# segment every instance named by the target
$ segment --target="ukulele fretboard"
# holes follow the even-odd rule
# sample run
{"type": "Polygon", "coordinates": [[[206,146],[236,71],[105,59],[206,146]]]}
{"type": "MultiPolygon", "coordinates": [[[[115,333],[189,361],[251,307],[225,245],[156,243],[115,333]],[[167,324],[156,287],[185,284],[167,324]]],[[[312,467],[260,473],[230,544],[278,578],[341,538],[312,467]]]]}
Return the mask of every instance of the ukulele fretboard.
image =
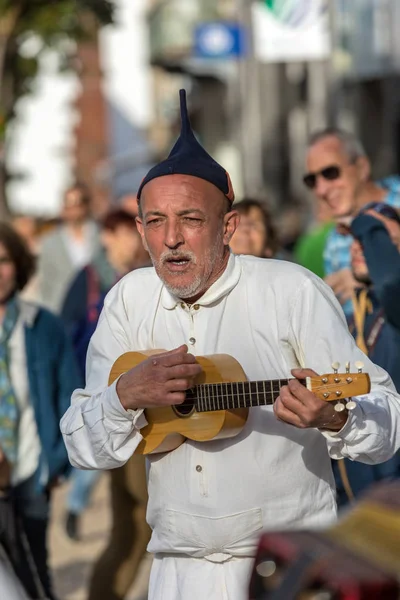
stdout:
{"type": "MultiPolygon", "coordinates": [[[[279,380],[261,381],[227,382],[219,383],[200,384],[187,391],[185,404],[193,403],[197,412],[237,409],[240,408],[272,405],[279,396],[281,387],[288,384],[289,379],[277,379],[279,380]]],[[[300,380],[301,384],[305,385],[305,380],[300,380]]]]}

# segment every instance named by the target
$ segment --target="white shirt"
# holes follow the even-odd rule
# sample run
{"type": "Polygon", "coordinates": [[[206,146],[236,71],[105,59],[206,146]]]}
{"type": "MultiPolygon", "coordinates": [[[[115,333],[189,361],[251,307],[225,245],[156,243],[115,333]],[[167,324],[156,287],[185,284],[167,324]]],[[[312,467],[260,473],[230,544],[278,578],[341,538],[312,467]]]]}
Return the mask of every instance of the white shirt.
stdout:
{"type": "MultiPolygon", "coordinates": [[[[109,293],[88,353],[86,390],[75,390],[71,406],[61,421],[61,427],[72,465],[85,468],[109,469],[125,464],[141,440],[140,429],[147,423],[143,411],[125,411],[119,401],[114,384],[106,387],[110,369],[120,354],[131,350],[171,349],[185,342],[196,356],[226,352],[238,360],[250,380],[288,378],[293,367],[308,367],[319,373],[330,372],[332,362],[363,361],[372,381],[372,393],[358,399],[356,408],[339,434],[324,434],[314,429],[301,430],[277,420],[271,407],[252,408],[243,431],[235,438],[203,443],[187,441],[173,452],[149,456],[149,500],[147,518],[153,531],[148,551],[165,556],[184,555],[221,563],[234,557],[253,556],[261,528],[275,529],[325,526],[336,517],[335,493],[329,455],[334,458],[350,457],[368,463],[381,462],[391,457],[399,444],[400,418],[399,398],[387,373],[374,365],[359,351],[347,329],[343,313],[331,290],[320,279],[301,267],[286,262],[231,255],[226,270],[197,303],[199,310],[187,306],[169,293],[151,267],[129,273],[109,293]]],[[[163,581],[159,567],[156,577],[163,581]]],[[[243,598],[233,593],[228,598],[243,598]]],[[[164,598],[176,598],[172,593],[164,598]]]]}
{"type": "Polygon", "coordinates": [[[16,324],[11,336],[9,344],[10,360],[10,375],[19,410],[18,441],[17,460],[12,473],[12,484],[15,485],[24,481],[34,474],[38,466],[41,447],[34,412],[33,406],[30,400],[25,340],[25,332],[24,328],[26,315],[23,306],[28,306],[21,303],[21,313],[16,324]]]}
{"type": "Polygon", "coordinates": [[[71,234],[70,230],[66,227],[63,228],[63,233],[68,253],[71,261],[75,269],[78,270],[86,266],[93,258],[93,239],[91,223],[84,225],[84,234],[82,238],[78,239],[71,234]]]}

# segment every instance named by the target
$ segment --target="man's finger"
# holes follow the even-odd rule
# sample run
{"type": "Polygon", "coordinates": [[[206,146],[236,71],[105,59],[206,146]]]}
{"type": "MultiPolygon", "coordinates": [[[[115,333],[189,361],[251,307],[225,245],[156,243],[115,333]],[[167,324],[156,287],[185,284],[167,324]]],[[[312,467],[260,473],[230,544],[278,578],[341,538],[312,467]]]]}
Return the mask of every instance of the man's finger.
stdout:
{"type": "Polygon", "coordinates": [[[193,379],[191,378],[185,377],[187,378],[177,379],[172,379],[166,382],[165,387],[166,385],[167,392],[175,392],[179,391],[180,392],[185,391],[189,389],[193,386],[193,379]]]}
{"type": "Polygon", "coordinates": [[[317,377],[319,376],[316,372],[311,369],[307,368],[296,368],[291,370],[292,375],[297,379],[303,379],[307,377],[317,377]]]}
{"type": "Polygon", "coordinates": [[[193,378],[199,375],[203,371],[200,365],[196,363],[191,364],[182,364],[174,365],[168,368],[166,375],[168,380],[178,379],[185,378],[193,378]]]}
{"type": "Polygon", "coordinates": [[[197,364],[196,359],[192,354],[186,353],[176,353],[165,356],[158,360],[158,364],[159,364],[165,367],[171,368],[177,365],[184,365],[197,364]]]}
{"type": "Polygon", "coordinates": [[[188,345],[184,344],[180,346],[171,350],[163,352],[162,353],[153,355],[154,358],[160,358],[167,357],[173,355],[179,354],[183,354],[188,352],[188,345]]]}
{"type": "Polygon", "coordinates": [[[293,396],[302,403],[302,405],[310,409],[316,409],[319,403],[323,402],[317,398],[313,392],[309,390],[298,381],[296,380],[291,380],[288,387],[292,395],[293,396]]]}
{"type": "Polygon", "coordinates": [[[279,396],[274,404],[274,412],[276,416],[279,420],[294,426],[302,428],[303,424],[300,418],[297,414],[293,412],[284,405],[280,396],[279,396]]]}
{"type": "Polygon", "coordinates": [[[178,391],[174,391],[167,394],[167,404],[174,405],[181,404],[185,401],[186,397],[186,393],[184,391],[180,392],[178,391]]]}
{"type": "MultiPolygon", "coordinates": [[[[293,412],[297,414],[301,414],[304,408],[304,403],[302,402],[301,395],[298,397],[292,393],[289,386],[284,386],[280,391],[280,396],[282,404],[288,409],[293,412]]],[[[304,389],[309,393],[300,383],[296,381],[295,385],[304,389]]]]}

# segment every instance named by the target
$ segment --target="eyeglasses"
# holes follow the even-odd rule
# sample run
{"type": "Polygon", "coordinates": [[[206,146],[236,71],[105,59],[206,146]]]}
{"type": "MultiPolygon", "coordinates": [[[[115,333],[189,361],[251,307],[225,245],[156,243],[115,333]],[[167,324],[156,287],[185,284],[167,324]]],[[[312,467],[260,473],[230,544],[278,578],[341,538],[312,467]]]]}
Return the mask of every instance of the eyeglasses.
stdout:
{"type": "Polygon", "coordinates": [[[318,176],[322,176],[325,180],[332,181],[338,179],[341,175],[341,168],[335,165],[331,165],[333,166],[328,166],[316,172],[312,172],[308,173],[303,176],[303,182],[308,188],[312,190],[315,188],[318,176]]]}

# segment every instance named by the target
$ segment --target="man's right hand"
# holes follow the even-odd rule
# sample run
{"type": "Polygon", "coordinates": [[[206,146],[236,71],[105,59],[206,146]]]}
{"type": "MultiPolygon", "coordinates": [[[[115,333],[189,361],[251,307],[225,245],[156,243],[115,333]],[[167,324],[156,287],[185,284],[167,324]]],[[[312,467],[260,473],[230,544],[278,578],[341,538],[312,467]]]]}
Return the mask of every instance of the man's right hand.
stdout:
{"type": "Polygon", "coordinates": [[[350,269],[346,268],[347,269],[342,269],[329,275],[324,278],[325,281],[332,289],[339,301],[342,305],[352,298],[353,290],[360,285],[355,279],[350,269]]]}
{"type": "Polygon", "coordinates": [[[197,363],[194,355],[188,353],[188,349],[185,344],[175,349],[161,354],[151,356],[121,376],[117,383],[116,390],[121,404],[125,410],[155,407],[179,404],[183,403],[186,396],[185,392],[193,386],[194,380],[202,371],[201,366],[197,363]]]}

